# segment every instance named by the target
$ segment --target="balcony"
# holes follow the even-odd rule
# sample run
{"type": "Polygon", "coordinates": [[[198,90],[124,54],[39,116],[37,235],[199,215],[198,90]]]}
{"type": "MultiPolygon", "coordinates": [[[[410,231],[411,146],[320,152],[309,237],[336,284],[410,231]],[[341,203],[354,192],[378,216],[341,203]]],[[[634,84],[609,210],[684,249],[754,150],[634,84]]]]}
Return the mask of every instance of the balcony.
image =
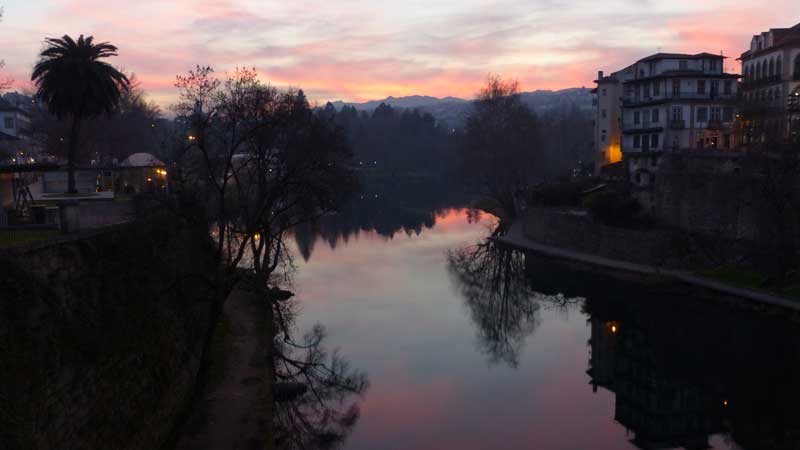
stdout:
{"type": "Polygon", "coordinates": [[[771,75],[773,76],[763,77],[758,79],[745,81],[742,85],[744,89],[751,89],[773,84],[778,83],[782,80],[780,75],[771,75]]]}
{"type": "Polygon", "coordinates": [[[670,129],[675,130],[680,130],[685,129],[685,121],[681,119],[679,120],[671,120],[669,125],[670,129]]]}
{"type": "Polygon", "coordinates": [[[705,100],[725,102],[733,102],[737,100],[737,95],[733,93],[728,93],[708,92],[704,93],[690,92],[668,92],[663,95],[652,97],[633,97],[623,98],[622,102],[624,107],[646,106],[646,105],[678,100],[705,100]]]}
{"type": "Polygon", "coordinates": [[[725,127],[724,126],[722,121],[718,119],[714,120],[712,118],[707,124],[706,128],[709,130],[721,130],[725,127]]]}

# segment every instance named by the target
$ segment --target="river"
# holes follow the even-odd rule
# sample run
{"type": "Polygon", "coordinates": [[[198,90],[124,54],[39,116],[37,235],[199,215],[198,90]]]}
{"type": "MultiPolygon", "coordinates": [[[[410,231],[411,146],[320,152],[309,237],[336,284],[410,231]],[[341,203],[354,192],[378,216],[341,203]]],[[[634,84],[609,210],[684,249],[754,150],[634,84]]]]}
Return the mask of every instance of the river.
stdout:
{"type": "Polygon", "coordinates": [[[302,330],[322,322],[328,331],[328,345],[369,376],[370,388],[360,400],[361,417],[344,448],[353,450],[432,449],[631,449],[636,448],[737,449],[799,448],[800,416],[795,407],[800,399],[800,330],[778,318],[766,318],[684,294],[681,288],[603,274],[498,247],[486,241],[496,221],[488,216],[455,209],[438,212],[417,224],[384,227],[379,233],[369,227],[351,227],[297,237],[299,252],[294,282],[300,307],[298,326],[302,330]]]}

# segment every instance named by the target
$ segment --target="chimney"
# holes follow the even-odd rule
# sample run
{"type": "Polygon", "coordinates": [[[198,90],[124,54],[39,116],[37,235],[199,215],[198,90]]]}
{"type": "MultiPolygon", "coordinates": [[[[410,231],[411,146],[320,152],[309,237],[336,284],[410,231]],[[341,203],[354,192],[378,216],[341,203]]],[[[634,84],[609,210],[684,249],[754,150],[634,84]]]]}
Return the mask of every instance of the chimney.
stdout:
{"type": "Polygon", "coordinates": [[[598,81],[602,80],[604,73],[603,71],[598,71],[598,81]]]}

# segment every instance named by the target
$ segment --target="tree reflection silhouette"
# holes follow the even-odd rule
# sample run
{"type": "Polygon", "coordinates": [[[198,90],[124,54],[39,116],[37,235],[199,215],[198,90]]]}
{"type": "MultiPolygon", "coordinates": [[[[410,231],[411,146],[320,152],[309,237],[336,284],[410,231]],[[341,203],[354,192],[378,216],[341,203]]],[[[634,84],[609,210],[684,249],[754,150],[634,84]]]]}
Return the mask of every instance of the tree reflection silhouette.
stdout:
{"type": "Polygon", "coordinates": [[[478,244],[448,252],[448,269],[468,308],[477,328],[479,349],[488,355],[492,364],[503,363],[515,368],[519,365],[519,356],[526,338],[533,334],[540,321],[541,308],[555,308],[566,312],[569,306],[584,300],[579,298],[568,298],[562,295],[544,295],[532,289],[526,271],[526,258],[524,253],[505,245],[496,243],[492,238],[503,233],[506,229],[499,223],[489,238],[478,244]]]}
{"type": "Polygon", "coordinates": [[[533,333],[539,321],[539,305],[535,300],[535,293],[528,288],[524,271],[524,255],[487,240],[486,242],[456,250],[448,253],[448,268],[464,299],[478,330],[478,344],[481,350],[489,356],[492,363],[504,363],[517,368],[519,361],[519,354],[526,337],[533,333]]]}

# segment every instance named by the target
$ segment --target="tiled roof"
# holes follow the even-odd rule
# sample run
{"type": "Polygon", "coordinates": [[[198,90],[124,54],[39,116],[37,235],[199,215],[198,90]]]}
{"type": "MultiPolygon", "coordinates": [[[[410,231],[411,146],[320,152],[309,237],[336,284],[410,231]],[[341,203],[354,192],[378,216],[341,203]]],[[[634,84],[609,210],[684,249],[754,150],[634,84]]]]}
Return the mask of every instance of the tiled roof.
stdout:
{"type": "Polygon", "coordinates": [[[725,59],[725,56],[708,53],[704,52],[705,53],[693,54],[667,53],[658,53],[644,58],[638,61],[640,62],[644,62],[662,59],[707,59],[711,58],[718,59],[725,59]]]}
{"type": "MultiPolygon", "coordinates": [[[[763,53],[791,43],[796,43],[800,44],[800,22],[792,27],[788,28],[775,28],[768,30],[773,33],[773,45],[755,52],[748,50],[741,54],[740,59],[743,59],[763,53]]],[[[754,38],[760,36],[755,34],[754,38]]]]}

